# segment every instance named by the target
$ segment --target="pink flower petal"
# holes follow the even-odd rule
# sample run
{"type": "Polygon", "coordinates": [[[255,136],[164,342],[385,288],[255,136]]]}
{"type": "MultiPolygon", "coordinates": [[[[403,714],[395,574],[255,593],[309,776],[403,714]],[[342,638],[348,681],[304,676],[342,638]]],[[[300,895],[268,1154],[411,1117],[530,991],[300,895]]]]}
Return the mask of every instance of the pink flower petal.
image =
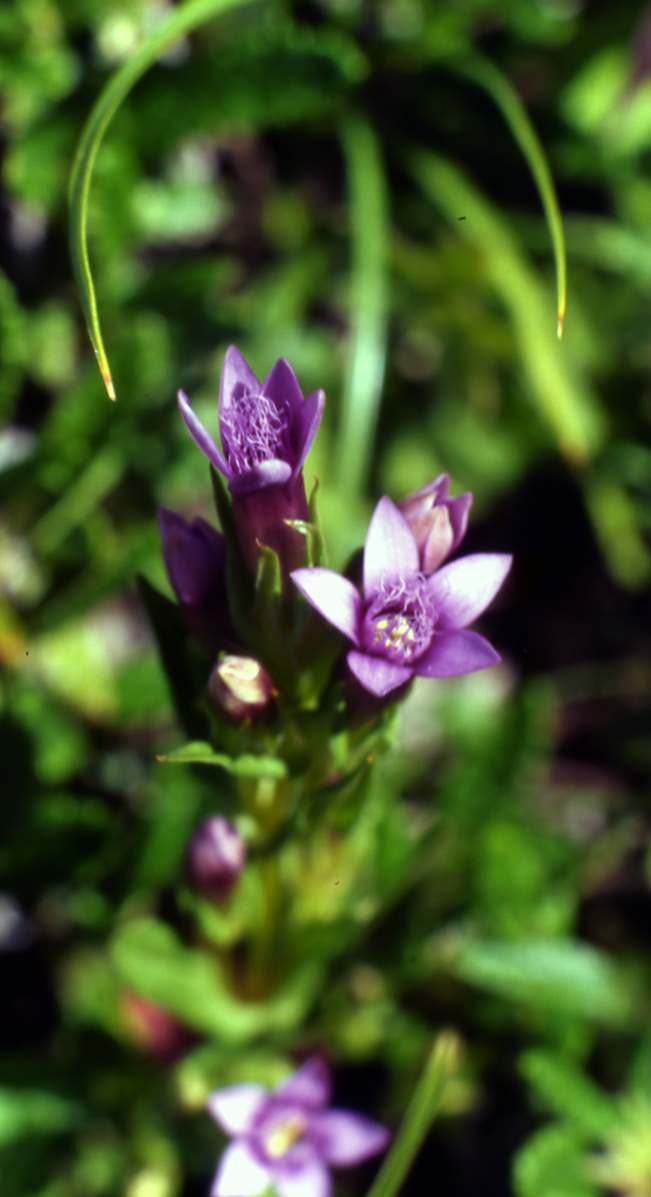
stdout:
{"type": "Polygon", "coordinates": [[[318,1109],[327,1104],[331,1096],[331,1081],[329,1069],[323,1060],[315,1056],[308,1059],[291,1075],[275,1089],[274,1093],[282,1097],[284,1101],[295,1102],[300,1105],[314,1109],[318,1109]]]}
{"type": "Polygon", "coordinates": [[[359,641],[358,630],[362,612],[362,600],[358,591],[349,580],[331,570],[320,567],[295,569],[290,575],[294,583],[307,600],[330,622],[357,645],[359,641]]]}
{"type": "Polygon", "coordinates": [[[229,480],[231,476],[231,472],[224,457],[213,439],[193,411],[187,397],[182,390],[179,390],[177,398],[180,411],[184,421],[193,439],[202,452],[215,467],[221,473],[229,480]]]}
{"type": "Polygon", "coordinates": [[[245,1143],[238,1140],[228,1146],[223,1154],[209,1197],[255,1197],[269,1187],[273,1180],[269,1170],[257,1160],[245,1143]]]}
{"type": "Polygon", "coordinates": [[[364,688],[377,696],[381,697],[409,680],[413,675],[414,669],[395,664],[382,658],[351,650],[347,655],[347,663],[351,671],[364,688]]]}
{"type": "Polygon", "coordinates": [[[251,1130],[257,1116],[269,1099],[269,1093],[262,1085],[251,1083],[241,1083],[212,1092],[207,1101],[207,1107],[210,1114],[225,1132],[232,1136],[246,1134],[251,1130]]]}
{"type": "Polygon", "coordinates": [[[439,570],[428,579],[428,588],[437,608],[437,630],[464,628],[482,613],[497,593],[508,573],[512,563],[511,554],[474,554],[450,563],[439,570]]]}
{"type": "Polygon", "coordinates": [[[315,1155],[301,1166],[292,1171],[279,1169],[274,1171],[273,1184],[280,1197],[330,1197],[332,1186],[329,1172],[325,1164],[315,1155]]]}
{"type": "Polygon", "coordinates": [[[297,458],[294,470],[295,476],[302,467],[313,442],[323,414],[326,396],[324,390],[318,390],[307,397],[296,414],[294,420],[295,429],[294,436],[297,458]]]}
{"type": "Polygon", "coordinates": [[[355,1165],[385,1150],[390,1140],[389,1132],[381,1125],[360,1115],[343,1110],[332,1109],[313,1115],[310,1125],[310,1132],[313,1136],[319,1151],[328,1164],[335,1167],[343,1167],[355,1165]]]}
{"type": "Polygon", "coordinates": [[[293,369],[285,359],[281,358],[275,364],[262,385],[261,393],[272,400],[281,410],[286,403],[289,407],[293,419],[303,406],[303,397],[293,369]]]}
{"type": "Polygon", "coordinates": [[[384,496],[377,505],[371,519],[364,546],[364,591],[367,602],[371,600],[380,588],[383,581],[391,582],[414,576],[419,570],[419,554],[413,534],[406,519],[388,497],[384,496]]]}
{"type": "Polygon", "coordinates": [[[414,672],[420,676],[434,678],[450,677],[472,672],[497,664],[501,659],[489,642],[476,632],[464,630],[452,630],[441,634],[435,633],[432,643],[426,654],[414,665],[414,672]]]}
{"type": "Polygon", "coordinates": [[[452,549],[457,548],[464,536],[467,528],[469,514],[473,499],[473,494],[470,492],[466,492],[447,501],[447,506],[454,534],[454,538],[452,549]]]}
{"type": "Polygon", "coordinates": [[[258,379],[253,373],[241,353],[235,346],[231,345],[226,352],[221,373],[219,396],[219,413],[227,408],[234,393],[240,396],[246,389],[260,394],[261,387],[258,379]]]}

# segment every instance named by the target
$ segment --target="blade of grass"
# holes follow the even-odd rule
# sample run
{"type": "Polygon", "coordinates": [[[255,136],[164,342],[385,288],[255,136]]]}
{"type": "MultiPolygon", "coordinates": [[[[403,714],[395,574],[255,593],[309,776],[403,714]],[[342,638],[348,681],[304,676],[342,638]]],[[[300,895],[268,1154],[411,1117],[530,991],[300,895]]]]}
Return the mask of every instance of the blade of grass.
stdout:
{"type": "Polygon", "coordinates": [[[444,1032],[436,1038],[422,1076],[414,1092],[400,1127],[389,1152],[369,1192],[367,1197],[394,1197],[402,1184],[428,1132],[440,1109],[446,1086],[451,1076],[458,1066],[460,1054],[460,1042],[452,1032],[444,1032]]]}
{"type": "Polygon", "coordinates": [[[345,480],[347,495],[353,498],[361,494],[367,481],[376,429],[385,365],[388,312],[387,246],[388,240],[388,204],[385,174],[377,138],[369,124],[359,117],[352,117],[343,128],[343,145],[348,175],[351,219],[352,259],[350,344],[344,386],[342,412],[339,434],[338,466],[340,479],[345,480]]]}
{"type": "Polygon", "coordinates": [[[509,81],[491,62],[479,55],[473,54],[457,61],[449,60],[446,65],[469,79],[488,93],[502,114],[515,140],[528,164],[540,196],[550,233],[555,261],[557,282],[557,336],[562,337],[566,305],[566,253],[562,218],[548,161],[525,107],[509,81]]]}
{"type": "Polygon", "coordinates": [[[69,229],[71,258],[85,320],[103,381],[110,399],[115,399],[115,389],[101,333],[96,295],[88,254],[87,233],[89,192],[95,160],[103,137],[114,115],[134,85],[157,59],[186,34],[224,11],[251,0],[190,0],[179,8],[141,45],[131,58],[112,76],[92,109],[81,136],[73,164],[69,189],[69,229]]]}
{"type": "Polygon", "coordinates": [[[430,151],[414,155],[411,159],[413,174],[425,193],[481,258],[486,274],[508,313],[516,339],[520,358],[529,380],[532,396],[543,419],[552,432],[561,453],[574,466],[584,465],[601,445],[605,431],[605,418],[597,394],[567,356],[562,353],[544,318],[546,297],[538,276],[522,253],[513,233],[483,194],[468,180],[456,165],[430,151]],[[459,224],[458,211],[463,211],[468,218],[459,224]]]}

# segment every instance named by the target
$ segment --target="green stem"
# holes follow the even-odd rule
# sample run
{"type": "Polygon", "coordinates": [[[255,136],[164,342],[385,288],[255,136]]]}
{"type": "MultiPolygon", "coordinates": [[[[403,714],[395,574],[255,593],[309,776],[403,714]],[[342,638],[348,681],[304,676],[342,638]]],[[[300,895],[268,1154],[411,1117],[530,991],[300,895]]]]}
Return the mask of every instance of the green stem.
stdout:
{"type": "Polygon", "coordinates": [[[459,1064],[460,1044],[456,1035],[450,1032],[442,1032],[435,1041],[422,1076],[415,1090],[401,1125],[382,1167],[367,1197],[394,1197],[402,1184],[439,1110],[448,1080],[459,1064]]]}
{"type": "Polygon", "coordinates": [[[347,496],[356,497],[361,494],[367,481],[376,429],[385,367],[388,308],[387,250],[388,238],[388,200],[385,174],[377,138],[369,124],[358,116],[348,120],[344,128],[343,143],[348,173],[352,250],[350,344],[344,389],[337,461],[340,480],[344,480],[347,496]]]}
{"type": "Polygon", "coordinates": [[[109,398],[116,399],[115,390],[101,333],[95,289],[90,267],[87,242],[88,201],[93,169],[98,150],[107,128],[120,105],[135,84],[156,60],[183,36],[223,11],[241,4],[247,0],[190,0],[179,8],[144,42],[134,54],[111,78],[91,111],[81,136],[72,169],[69,191],[69,226],[72,263],[87,328],[109,398]]]}

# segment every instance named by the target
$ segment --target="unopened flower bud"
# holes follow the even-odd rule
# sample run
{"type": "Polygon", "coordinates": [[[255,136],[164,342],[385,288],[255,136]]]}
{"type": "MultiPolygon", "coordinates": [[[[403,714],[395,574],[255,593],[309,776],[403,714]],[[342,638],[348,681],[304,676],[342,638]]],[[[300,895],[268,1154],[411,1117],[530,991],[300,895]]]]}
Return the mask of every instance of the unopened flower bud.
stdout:
{"type": "Polygon", "coordinates": [[[190,1046],[192,1039],[190,1034],[177,1019],[160,1006],[139,995],[125,991],[120,994],[120,1010],[125,1031],[132,1043],[144,1053],[163,1062],[172,1062],[190,1046]]]}
{"type": "Polygon", "coordinates": [[[398,507],[406,519],[414,536],[419,551],[421,571],[426,575],[433,573],[459,544],[465,534],[472,497],[470,492],[452,498],[448,498],[449,475],[442,474],[401,502],[398,507]]]}
{"type": "Polygon", "coordinates": [[[178,514],[162,507],[157,510],[163,548],[163,556],[169,579],[181,606],[191,632],[209,654],[214,655],[231,635],[231,623],[228,609],[226,575],[226,543],[224,537],[199,516],[188,523],[178,514]]]}
{"type": "Polygon", "coordinates": [[[224,901],[235,886],[246,860],[246,843],[233,825],[224,816],[211,816],[200,823],[195,829],[188,844],[186,860],[187,874],[192,885],[207,898],[215,902],[224,901]]]}
{"type": "Polygon", "coordinates": [[[211,675],[208,686],[209,697],[214,708],[219,713],[238,723],[248,720],[259,719],[267,713],[273,701],[275,691],[272,680],[263,665],[256,658],[234,655],[222,655],[211,675]]]}

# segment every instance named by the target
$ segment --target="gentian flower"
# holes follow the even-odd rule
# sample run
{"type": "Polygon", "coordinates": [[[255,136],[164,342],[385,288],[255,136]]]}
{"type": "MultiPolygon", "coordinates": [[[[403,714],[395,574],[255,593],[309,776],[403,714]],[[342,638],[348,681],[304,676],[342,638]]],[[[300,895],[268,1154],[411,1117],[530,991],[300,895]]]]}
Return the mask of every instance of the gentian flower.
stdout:
{"type": "Polygon", "coordinates": [[[211,674],[208,685],[208,695],[212,705],[218,714],[237,724],[263,718],[268,715],[273,704],[276,692],[270,675],[261,663],[255,658],[241,655],[225,654],[218,661],[211,674]]]}
{"type": "Polygon", "coordinates": [[[331,1197],[330,1167],[345,1167],[357,1164],[384,1150],[388,1144],[389,1135],[385,1128],[364,1116],[341,1109],[326,1109],[332,1093],[329,1072],[322,1060],[312,1057],[271,1093],[259,1084],[239,1084],[214,1092],[208,1099],[208,1109],[221,1128],[235,1139],[224,1152],[209,1197],[253,1197],[272,1186],[281,1197],[331,1197]]]}
{"type": "Polygon", "coordinates": [[[501,657],[480,634],[467,630],[467,625],[483,612],[498,591],[509,570],[513,558],[504,554],[475,554],[456,560],[426,577],[422,569],[418,544],[406,518],[386,496],[382,498],[375,509],[365,541],[363,571],[363,597],[351,581],[325,568],[297,569],[291,576],[299,590],[322,615],[352,641],[355,647],[346,655],[349,669],[365,689],[380,697],[410,680],[414,675],[441,678],[467,673],[498,663],[501,657]]]}
{"type": "Polygon", "coordinates": [[[260,545],[269,546],[277,552],[285,572],[301,563],[304,557],[304,536],[286,525],[285,520],[308,520],[309,516],[302,473],[302,467],[319,425],[325,401],[324,391],[318,390],[304,400],[293,370],[283,358],[278,361],[261,385],[237,348],[231,345],[225,356],[220,383],[218,416],[221,450],[194,413],[183,391],[177,393],[180,411],[194,441],[211,463],[226,478],[232,498],[234,518],[244,556],[251,571],[255,571],[260,545]]]}
{"type": "Polygon", "coordinates": [[[195,829],[189,841],[186,853],[186,870],[190,883],[211,901],[222,902],[228,897],[238,880],[246,861],[246,843],[235,827],[224,816],[216,815],[204,819],[195,829]]]}
{"type": "Polygon", "coordinates": [[[458,547],[466,531],[469,513],[473,498],[470,491],[452,498],[448,498],[449,475],[443,473],[398,504],[413,533],[419,550],[421,571],[427,575],[437,569],[451,552],[458,547]]]}
{"type": "Polygon", "coordinates": [[[191,632],[209,655],[214,655],[232,635],[231,622],[228,607],[226,581],[226,543],[224,537],[199,516],[189,522],[173,511],[160,507],[157,512],[162,541],[163,558],[171,585],[178,599],[191,632]]]}

